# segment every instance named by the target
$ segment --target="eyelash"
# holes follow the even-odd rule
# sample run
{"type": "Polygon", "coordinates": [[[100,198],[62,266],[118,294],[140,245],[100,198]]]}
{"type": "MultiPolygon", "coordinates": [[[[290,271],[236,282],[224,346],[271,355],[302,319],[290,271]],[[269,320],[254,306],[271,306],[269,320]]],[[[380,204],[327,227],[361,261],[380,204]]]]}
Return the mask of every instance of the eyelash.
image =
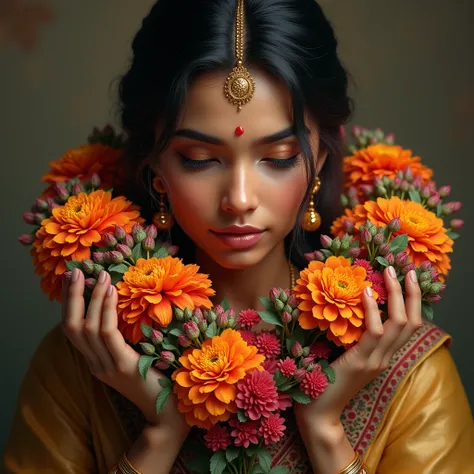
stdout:
{"type": "MultiPolygon", "coordinates": [[[[286,159],[278,159],[264,158],[265,161],[271,164],[274,168],[279,169],[287,169],[295,167],[297,165],[299,158],[299,154],[298,154],[286,159]]],[[[202,169],[206,167],[216,159],[199,160],[195,160],[191,159],[180,153],[178,153],[182,161],[183,168],[196,170],[198,169],[202,169]]]]}

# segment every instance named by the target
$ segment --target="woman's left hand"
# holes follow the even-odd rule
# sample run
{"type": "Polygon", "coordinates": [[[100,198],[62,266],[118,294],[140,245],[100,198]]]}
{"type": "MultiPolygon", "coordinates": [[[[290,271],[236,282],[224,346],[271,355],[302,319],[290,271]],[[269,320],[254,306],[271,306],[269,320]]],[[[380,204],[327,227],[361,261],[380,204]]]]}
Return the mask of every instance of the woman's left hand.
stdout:
{"type": "Polygon", "coordinates": [[[294,410],[301,436],[305,442],[327,436],[336,431],[339,435],[344,432],[340,419],[342,412],[351,399],[365,386],[378,375],[388,368],[392,356],[405,345],[414,333],[422,326],[421,307],[421,294],[415,271],[410,271],[405,279],[406,299],[404,300],[400,283],[397,279],[393,268],[387,268],[383,274],[388,294],[388,319],[382,324],[379,308],[369,289],[364,291],[363,300],[365,311],[366,330],[357,344],[348,350],[332,364],[336,374],[336,383],[329,385],[324,393],[316,400],[307,405],[297,405],[294,410]]]}

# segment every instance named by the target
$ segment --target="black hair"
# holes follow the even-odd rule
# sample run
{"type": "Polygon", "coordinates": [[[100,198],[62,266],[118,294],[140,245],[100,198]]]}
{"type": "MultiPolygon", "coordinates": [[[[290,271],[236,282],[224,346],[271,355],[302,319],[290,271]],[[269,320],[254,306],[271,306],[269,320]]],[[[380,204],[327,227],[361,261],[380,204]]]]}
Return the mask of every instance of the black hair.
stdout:
{"type": "MultiPolygon", "coordinates": [[[[118,180],[119,191],[141,206],[143,216],[149,220],[156,209],[156,200],[151,187],[152,172],[147,160],[166,149],[174,132],[190,84],[200,73],[216,71],[230,72],[235,64],[234,33],[237,0],[159,0],[145,18],[132,43],[133,56],[129,70],[121,79],[119,89],[122,125],[128,136],[121,176],[118,180]],[[157,123],[163,124],[161,136],[156,137],[157,123]]],[[[314,233],[303,232],[299,223],[286,239],[286,252],[298,268],[305,266],[304,253],[319,247],[319,234],[328,232],[330,224],[340,213],[339,197],[342,184],[342,172],[340,142],[340,126],[346,122],[351,112],[351,102],[348,96],[348,76],[337,54],[337,41],[330,23],[315,0],[245,0],[245,65],[250,69],[257,68],[270,74],[288,87],[292,97],[295,132],[308,170],[308,186],[305,199],[299,211],[298,223],[307,204],[315,175],[315,168],[304,117],[307,112],[319,127],[320,147],[329,153],[320,174],[322,186],[317,198],[317,208],[322,217],[322,225],[319,231],[314,233]]],[[[193,260],[194,246],[176,223],[170,235],[174,244],[180,246],[180,255],[186,260],[193,260]]]]}

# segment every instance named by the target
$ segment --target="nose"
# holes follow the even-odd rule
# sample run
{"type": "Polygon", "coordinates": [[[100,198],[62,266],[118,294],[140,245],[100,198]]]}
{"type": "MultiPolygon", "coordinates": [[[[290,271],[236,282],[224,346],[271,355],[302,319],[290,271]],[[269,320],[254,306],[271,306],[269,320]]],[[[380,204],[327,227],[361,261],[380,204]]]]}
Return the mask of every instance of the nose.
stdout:
{"type": "Polygon", "coordinates": [[[222,198],[221,207],[224,212],[240,216],[253,211],[258,207],[258,197],[257,193],[258,184],[255,177],[248,165],[243,162],[229,170],[228,180],[226,182],[222,198]]]}

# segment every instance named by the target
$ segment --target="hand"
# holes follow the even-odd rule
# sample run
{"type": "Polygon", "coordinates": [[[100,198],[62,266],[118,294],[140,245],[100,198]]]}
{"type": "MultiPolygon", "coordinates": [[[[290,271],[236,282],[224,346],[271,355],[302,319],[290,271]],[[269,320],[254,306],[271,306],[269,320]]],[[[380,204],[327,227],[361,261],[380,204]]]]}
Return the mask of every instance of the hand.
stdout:
{"type": "Polygon", "coordinates": [[[70,278],[63,278],[63,287],[62,324],[65,334],[72,343],[83,355],[93,375],[104,383],[116,390],[136,405],[142,412],[150,425],[170,429],[169,433],[175,433],[183,442],[189,432],[189,427],[177,409],[177,405],[174,396],[170,397],[162,413],[158,416],[155,406],[156,398],[161,389],[158,379],[165,376],[153,367],[149,371],[145,382],[140,375],[138,369],[139,354],[126,342],[118,328],[117,302],[118,298],[116,289],[110,282],[110,276],[102,270],[95,287],[85,316],[84,285],[84,274],[76,268],[70,278]]]}
{"type": "Polygon", "coordinates": [[[307,405],[297,405],[294,410],[302,438],[323,436],[334,431],[339,437],[341,430],[340,416],[348,402],[368,383],[387,368],[393,355],[406,344],[416,330],[422,326],[421,309],[421,294],[414,270],[408,273],[405,279],[406,302],[403,297],[401,286],[396,277],[391,276],[391,269],[387,268],[384,273],[384,279],[388,293],[388,319],[382,324],[379,308],[369,290],[364,291],[363,302],[365,313],[366,330],[357,344],[347,351],[331,365],[336,373],[336,384],[329,385],[320,398],[307,405]]]}

